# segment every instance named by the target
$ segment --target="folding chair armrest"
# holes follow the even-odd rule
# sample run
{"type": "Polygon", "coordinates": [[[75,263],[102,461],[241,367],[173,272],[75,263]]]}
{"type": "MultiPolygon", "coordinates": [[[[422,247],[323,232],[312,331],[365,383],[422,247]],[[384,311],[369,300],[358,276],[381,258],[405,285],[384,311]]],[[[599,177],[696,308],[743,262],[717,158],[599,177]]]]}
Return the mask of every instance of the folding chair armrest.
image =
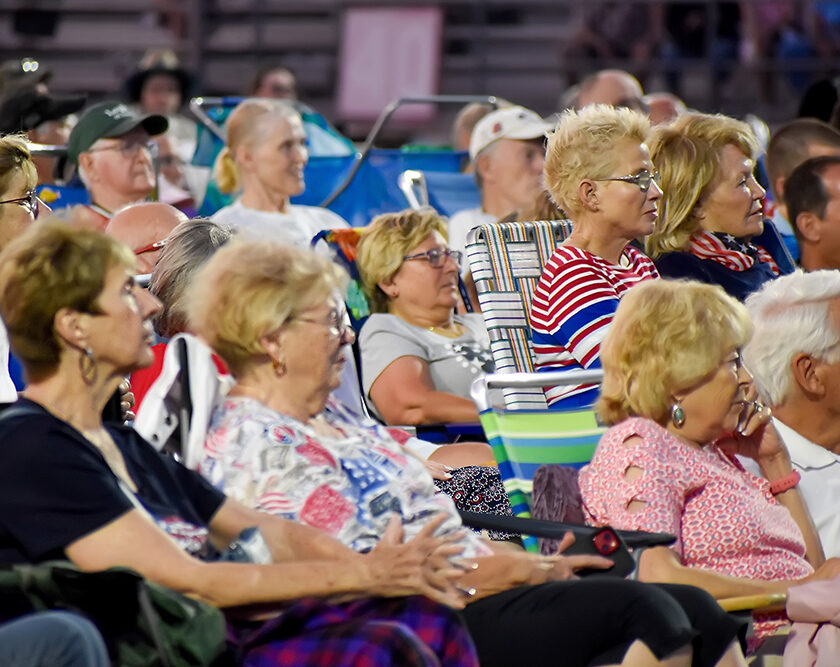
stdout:
{"type": "Polygon", "coordinates": [[[413,427],[417,437],[425,441],[444,444],[454,442],[458,439],[465,440],[486,442],[486,438],[485,433],[480,423],[476,422],[464,422],[462,423],[454,423],[424,424],[413,427]]]}
{"type": "Polygon", "coordinates": [[[724,611],[731,612],[744,611],[748,610],[752,612],[769,612],[783,610],[788,596],[784,593],[770,593],[766,594],[739,596],[719,599],[718,603],[724,611]]]}
{"type": "MultiPolygon", "coordinates": [[[[459,510],[462,520],[466,525],[476,528],[490,530],[495,530],[559,539],[567,532],[571,532],[576,535],[590,534],[593,528],[588,526],[519,517],[493,515],[459,510]]],[[[635,548],[670,545],[676,540],[676,536],[665,533],[654,533],[642,531],[636,531],[616,530],[615,532],[623,539],[628,548],[635,548]]]]}

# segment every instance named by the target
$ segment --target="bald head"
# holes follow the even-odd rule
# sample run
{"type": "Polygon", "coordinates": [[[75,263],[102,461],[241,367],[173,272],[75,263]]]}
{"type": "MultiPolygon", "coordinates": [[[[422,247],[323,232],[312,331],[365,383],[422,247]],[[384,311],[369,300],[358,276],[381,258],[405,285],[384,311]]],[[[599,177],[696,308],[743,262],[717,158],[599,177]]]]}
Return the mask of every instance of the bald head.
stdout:
{"type": "Polygon", "coordinates": [[[643,93],[641,85],[635,77],[623,70],[602,70],[592,75],[581,82],[577,99],[577,108],[582,108],[591,104],[601,103],[616,106],[624,106],[644,113],[646,109],[643,100],[643,93]]]}
{"type": "Polygon", "coordinates": [[[652,125],[668,123],[682,113],[686,111],[686,107],[682,100],[672,93],[666,92],[649,93],[644,99],[648,109],[648,115],[652,125]]]}
{"type": "MultiPolygon", "coordinates": [[[[144,202],[130,205],[115,214],[106,227],[105,233],[119,240],[136,252],[166,239],[177,225],[188,220],[186,215],[171,205],[159,202],[144,202]]],[[[160,248],[147,250],[137,255],[138,269],[139,273],[150,273],[160,254],[160,248]]]]}

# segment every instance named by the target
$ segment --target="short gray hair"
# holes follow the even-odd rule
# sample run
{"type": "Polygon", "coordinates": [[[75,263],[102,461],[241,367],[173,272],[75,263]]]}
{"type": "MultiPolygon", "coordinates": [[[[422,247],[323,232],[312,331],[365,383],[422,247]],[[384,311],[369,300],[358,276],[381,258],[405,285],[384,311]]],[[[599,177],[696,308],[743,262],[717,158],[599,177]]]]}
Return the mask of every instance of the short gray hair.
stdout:
{"type": "Polygon", "coordinates": [[[761,398],[772,406],[780,405],[788,397],[793,379],[791,363],[795,354],[804,353],[828,363],[840,362],[840,332],[830,316],[829,307],[831,301],[840,298],[840,270],[824,270],[807,272],[797,271],[768,282],[759,290],[748,297],[745,303],[755,326],[753,337],[743,350],[744,363],[752,374],[761,398]]]}

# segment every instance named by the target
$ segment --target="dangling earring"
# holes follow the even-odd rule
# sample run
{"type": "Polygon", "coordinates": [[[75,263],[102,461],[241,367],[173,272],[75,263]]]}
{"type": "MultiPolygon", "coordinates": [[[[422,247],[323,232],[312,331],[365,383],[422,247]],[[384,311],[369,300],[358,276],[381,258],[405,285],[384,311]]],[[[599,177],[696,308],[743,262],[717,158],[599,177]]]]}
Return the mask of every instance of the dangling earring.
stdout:
{"type": "Polygon", "coordinates": [[[86,343],[83,349],[84,354],[79,357],[80,372],[85,383],[89,385],[93,384],[97,376],[97,366],[92,348],[86,343]]]}
{"type": "Polygon", "coordinates": [[[670,416],[672,422],[676,428],[680,428],[684,425],[685,421],[685,414],[684,410],[681,405],[676,401],[671,408],[670,416]]]}
{"type": "Polygon", "coordinates": [[[285,375],[287,370],[285,362],[281,360],[272,359],[271,363],[274,371],[277,377],[281,377],[285,375]]]}

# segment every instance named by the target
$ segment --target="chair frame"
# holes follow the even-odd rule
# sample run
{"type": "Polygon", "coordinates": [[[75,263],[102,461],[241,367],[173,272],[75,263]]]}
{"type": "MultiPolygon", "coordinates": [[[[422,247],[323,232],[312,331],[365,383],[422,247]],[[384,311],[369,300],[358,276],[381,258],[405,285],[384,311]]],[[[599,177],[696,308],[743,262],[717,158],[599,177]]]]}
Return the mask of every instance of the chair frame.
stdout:
{"type": "MultiPolygon", "coordinates": [[[[572,223],[567,220],[512,222],[484,224],[468,232],[466,251],[491,343],[491,349],[498,373],[534,372],[533,349],[531,341],[530,308],[534,291],[545,264],[557,246],[571,233],[572,223]]],[[[503,389],[507,407],[525,409],[545,409],[547,405],[543,391],[539,386],[510,386],[503,389]]]]}

